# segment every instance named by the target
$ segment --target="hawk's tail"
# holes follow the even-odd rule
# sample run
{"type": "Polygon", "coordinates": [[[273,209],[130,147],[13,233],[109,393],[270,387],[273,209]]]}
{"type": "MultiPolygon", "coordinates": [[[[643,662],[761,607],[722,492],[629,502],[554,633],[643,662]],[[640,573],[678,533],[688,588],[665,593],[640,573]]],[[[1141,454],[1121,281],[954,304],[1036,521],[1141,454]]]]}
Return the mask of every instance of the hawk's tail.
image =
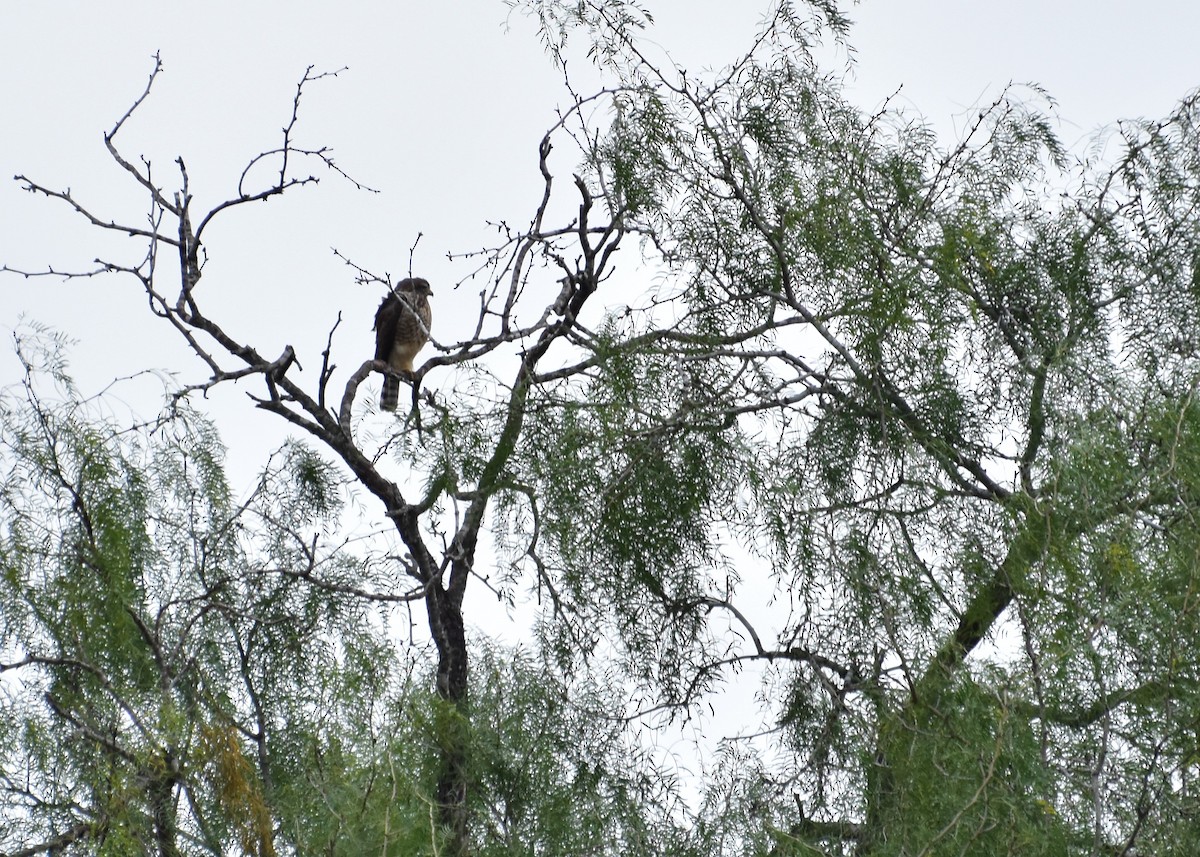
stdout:
{"type": "Polygon", "coordinates": [[[398,378],[386,375],[383,377],[383,383],[380,401],[380,406],[381,410],[390,411],[396,411],[398,404],[400,383],[398,378]]]}

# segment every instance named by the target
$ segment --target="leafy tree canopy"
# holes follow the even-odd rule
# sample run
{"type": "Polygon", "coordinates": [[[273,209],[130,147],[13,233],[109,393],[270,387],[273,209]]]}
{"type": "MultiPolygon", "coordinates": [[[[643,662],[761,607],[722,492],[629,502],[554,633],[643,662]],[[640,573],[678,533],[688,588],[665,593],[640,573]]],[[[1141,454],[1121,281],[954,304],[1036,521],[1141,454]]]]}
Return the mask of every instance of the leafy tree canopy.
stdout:
{"type": "MultiPolygon", "coordinates": [[[[455,258],[487,281],[472,337],[434,345],[412,379],[408,418],[382,431],[355,401],[373,360],[351,373],[337,402],[333,330],[314,386],[300,383],[290,347],[273,360],[203,310],[204,226],[232,208],[298,189],[289,165],[304,157],[336,170],[321,151],[297,149],[285,129],[278,182],[194,214],[182,159],[180,194],[167,194],[121,154],[115,138],[132,110],[105,137],[112,153],[154,199],[150,229],[118,224],[25,177],[25,185],[150,248],[137,264],[101,263],[142,287],[155,314],[182,334],[209,374],[176,397],[252,376],[263,384],[256,405],[291,422],[324,453],[297,442],[279,454],[248,503],[229,498],[213,429],[191,411],[130,437],[30,397],[6,412],[5,652],[7,670],[24,673],[22,718],[4,736],[29,775],[6,774],[28,829],[64,841],[217,852],[236,839],[246,851],[395,848],[397,853],[994,854],[1195,853],[1197,570],[1200,437],[1196,332],[1200,314],[1200,95],[1188,95],[1166,119],[1116,124],[1101,155],[1064,150],[1038,89],[1006,89],[947,147],[919,120],[889,106],[865,115],[815,61],[814,44],[847,36],[847,22],[834,3],[778,3],[746,55],[705,76],[648,60],[639,40],[653,16],[636,3],[515,3],[534,18],[573,100],[538,146],[542,199],[525,229],[500,221],[498,246],[455,258]],[[712,696],[752,665],[762,673],[754,735],[727,744],[686,797],[620,725],[633,715],[698,716],[712,696]],[[464,593],[485,583],[510,600],[537,595],[536,647],[513,654],[470,638],[464,593]],[[403,547],[361,558],[339,541],[340,481],[352,478],[403,547]],[[434,648],[428,673],[408,663],[366,605],[423,604],[434,648]],[[615,252],[637,244],[656,288],[632,302],[615,252]],[[576,94],[569,63],[581,46],[604,83],[593,95],[576,94]],[[549,155],[556,144],[578,152],[578,176],[557,183],[549,155]]],[[[392,285],[355,265],[361,283],[392,285]]]]}

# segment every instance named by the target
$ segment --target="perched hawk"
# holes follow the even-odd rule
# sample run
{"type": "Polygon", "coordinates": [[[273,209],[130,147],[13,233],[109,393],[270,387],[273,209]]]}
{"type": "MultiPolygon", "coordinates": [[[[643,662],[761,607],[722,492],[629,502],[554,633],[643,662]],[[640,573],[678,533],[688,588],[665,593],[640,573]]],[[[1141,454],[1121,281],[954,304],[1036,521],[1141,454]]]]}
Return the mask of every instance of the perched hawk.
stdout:
{"type": "MultiPolygon", "coordinates": [[[[414,357],[428,341],[432,315],[428,298],[432,293],[429,282],[421,278],[406,278],[398,283],[384,298],[376,314],[374,326],[376,337],[375,360],[387,361],[392,372],[412,374],[414,357]]],[[[399,395],[399,377],[385,373],[380,402],[381,410],[396,411],[399,395]]]]}

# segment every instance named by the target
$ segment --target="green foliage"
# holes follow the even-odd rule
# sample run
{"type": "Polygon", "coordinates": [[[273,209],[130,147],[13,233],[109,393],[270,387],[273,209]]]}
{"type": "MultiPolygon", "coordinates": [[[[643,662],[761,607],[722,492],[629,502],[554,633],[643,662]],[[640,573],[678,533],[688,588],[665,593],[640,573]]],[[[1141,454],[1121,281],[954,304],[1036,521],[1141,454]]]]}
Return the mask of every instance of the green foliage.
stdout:
{"type": "Polygon", "coordinates": [[[497,337],[463,345],[453,402],[432,395],[390,441],[423,535],[443,542],[445,563],[423,579],[433,614],[456,619],[465,579],[480,577],[515,605],[524,570],[547,608],[536,617],[537,656],[475,643],[467,698],[431,693],[428,672],[399,657],[385,603],[397,593],[394,562],[358,557],[337,540],[343,511],[339,472],[299,442],[279,451],[246,501],[233,499],[214,428],[184,408],[155,426],[128,433],[78,402],[53,337],[25,339],[26,383],[0,400],[0,650],[14,714],[0,729],[0,785],[13,800],[3,847],[78,831],[75,852],[144,853],[166,839],[196,853],[437,854],[456,841],[434,799],[452,772],[466,788],[468,833],[478,854],[846,855],[1194,853],[1197,835],[1200,599],[1200,286],[1200,94],[1160,121],[1119,124],[1102,157],[1074,160],[1057,141],[1044,92],[1008,88],[946,148],[928,126],[889,105],[865,115],[819,67],[811,46],[848,26],[833,2],[778,3],[750,52],[712,74],[652,65],[636,38],[654,19],[636,3],[523,3],[564,73],[568,38],[584,38],[606,89],[566,110],[556,128],[582,145],[583,208],[561,229],[539,208],[533,231],[494,251],[496,284],[512,283],[497,337]],[[751,665],[765,666],[751,736],[723,743],[690,801],[620,719],[639,709],[696,717],[710,692],[751,665]],[[596,256],[614,235],[638,235],[657,277],[645,302],[586,315],[617,275],[596,256]],[[541,285],[525,256],[570,272],[560,301],[526,310],[541,285]],[[502,556],[494,579],[474,550],[486,500],[502,556]],[[478,356],[502,363],[517,353],[527,360],[507,387],[478,356]],[[39,374],[60,387],[61,403],[40,396],[39,374]]]}
{"type": "Polygon", "coordinates": [[[671,192],[671,165],[680,161],[671,120],[664,101],[652,90],[648,90],[642,98],[615,100],[615,115],[608,137],[596,156],[612,171],[615,206],[631,217],[642,216],[660,210],[671,192]]]}
{"type": "Polygon", "coordinates": [[[1166,849],[1183,840],[1196,762],[1177,737],[1194,733],[1196,686],[1185,640],[1194,639],[1197,557],[1194,437],[1200,177],[1198,97],[1188,97],[1167,120],[1118,125],[1121,150],[1108,164],[1073,160],[1055,137],[1049,98],[1037,88],[1006,90],[946,149],[927,127],[889,106],[864,116],[810,55],[812,18],[784,3],[751,52],[708,77],[648,64],[632,30],[612,22],[601,41],[626,44],[613,123],[596,135],[591,182],[614,197],[622,225],[645,236],[660,271],[653,297],[590,337],[586,371],[544,393],[538,424],[527,433],[522,482],[536,487],[541,574],[568,597],[557,645],[604,648],[608,624],[617,631],[626,675],[648,699],[692,702],[751,658],[776,662],[764,697],[780,730],[743,753],[745,776],[720,769],[702,838],[712,853],[1115,853],[1136,840],[1166,849]],[[763,602],[791,607],[740,644],[715,645],[713,612],[728,603],[764,611],[763,602]]]}
{"type": "MultiPolygon", "coordinates": [[[[333,523],[340,513],[339,489],[330,467],[297,444],[284,449],[246,502],[235,505],[223,471],[223,449],[211,424],[181,407],[161,423],[130,432],[74,397],[61,358],[49,362],[54,394],[42,393],[47,377],[33,361],[38,340],[25,340],[28,374],[23,384],[0,395],[0,451],[7,473],[0,495],[2,662],[11,706],[2,776],[7,799],[5,848],[52,838],[77,827],[79,853],[129,854],[185,834],[196,846],[183,853],[220,853],[237,843],[247,854],[273,854],[304,804],[322,805],[309,758],[297,774],[302,792],[289,790],[286,731],[274,724],[304,723],[317,711],[329,712],[317,735],[355,734],[387,688],[392,657],[353,599],[308,583],[314,568],[326,583],[343,584],[359,571],[353,557],[316,557],[312,528],[333,523]]],[[[367,781],[380,763],[366,756],[367,781]]]]}
{"type": "Polygon", "coordinates": [[[877,776],[878,804],[889,809],[871,821],[887,834],[871,836],[873,855],[960,853],[996,855],[1057,855],[1069,853],[1070,828],[1062,822],[1057,804],[1060,794],[1056,773],[1043,757],[1036,732],[1024,715],[1014,708],[1004,676],[995,674],[990,681],[964,676],[937,700],[936,707],[920,705],[906,713],[887,718],[881,724],[877,776]]]}
{"type": "Polygon", "coordinates": [[[274,456],[247,500],[235,501],[223,471],[223,448],[211,424],[184,409],[150,429],[122,430],[73,398],[57,402],[36,393],[42,377],[32,364],[24,386],[0,401],[0,442],[10,475],[3,485],[3,587],[0,592],[6,689],[13,704],[0,733],[0,781],[8,800],[1,843],[6,849],[80,830],[69,853],[140,854],[170,840],[181,854],[438,855],[447,847],[434,796],[443,759],[463,746],[479,854],[595,853],[687,854],[673,820],[682,808],[669,775],[654,769],[621,722],[607,717],[622,702],[609,688],[582,683],[570,686],[529,655],[484,646],[473,674],[470,709],[453,706],[433,693],[428,669],[401,655],[347,585],[362,584],[362,563],[343,549],[323,556],[310,534],[336,528],[342,497],[333,468],[300,444],[290,442],[274,456]]]}
{"type": "MultiPolygon", "coordinates": [[[[355,694],[337,697],[340,710],[298,721],[279,733],[273,746],[277,786],[277,801],[282,837],[300,853],[417,855],[435,854],[438,840],[433,802],[435,760],[430,749],[434,738],[430,722],[433,703],[428,692],[418,687],[412,673],[391,684],[389,692],[381,693],[378,685],[358,688],[355,694]]],[[[389,660],[390,655],[381,649],[374,657],[389,660]]],[[[338,690],[330,676],[330,692],[338,690]]]]}
{"type": "Polygon", "coordinates": [[[556,392],[552,408],[538,405],[538,419],[526,429],[519,481],[537,484],[542,528],[562,563],[561,584],[577,614],[569,625],[548,628],[577,642],[567,644],[572,659],[589,654],[575,645],[601,625],[612,628],[632,671],[679,687],[694,679],[687,665],[708,642],[701,617],[692,609],[709,585],[711,568],[722,563],[719,541],[713,533],[714,521],[736,520],[736,465],[729,451],[740,442],[731,422],[708,422],[704,403],[690,392],[703,390],[703,381],[693,386],[676,358],[651,348],[636,350],[624,346],[615,321],[605,335],[611,337],[593,378],[576,393],[556,392]],[[559,404],[565,394],[578,399],[559,404]]]}
{"type": "Polygon", "coordinates": [[[670,773],[657,768],[612,714],[623,702],[614,689],[590,683],[568,684],[556,678],[548,665],[519,650],[508,654],[485,646],[477,659],[472,692],[471,763],[480,857],[512,857],[537,854],[599,854],[689,855],[685,832],[675,825],[683,806],[670,773]]]}

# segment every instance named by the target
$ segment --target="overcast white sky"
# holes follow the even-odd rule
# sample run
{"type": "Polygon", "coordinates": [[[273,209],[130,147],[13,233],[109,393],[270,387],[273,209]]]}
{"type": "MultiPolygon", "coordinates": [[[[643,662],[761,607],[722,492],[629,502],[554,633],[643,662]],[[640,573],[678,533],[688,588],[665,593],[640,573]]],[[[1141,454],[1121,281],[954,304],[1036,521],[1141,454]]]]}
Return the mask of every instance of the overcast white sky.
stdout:
{"type": "MultiPolygon", "coordinates": [[[[181,154],[189,167],[198,208],[229,196],[247,157],[277,143],[295,85],[307,65],[349,71],[310,86],[299,126],[302,144],[333,146],[339,165],[381,194],[364,194],[327,176],[319,187],[234,213],[207,236],[211,261],[203,287],[235,304],[246,330],[266,330],[264,352],[293,342],[309,372],[338,310],[343,312],[342,348],[361,340],[360,357],[370,349],[370,320],[378,295],[358,287],[329,250],[334,245],[374,271],[402,272],[418,231],[417,271],[435,283],[438,338],[454,332],[455,304],[473,300],[446,288],[469,271],[446,261],[445,252],[479,247],[487,220],[525,220],[539,191],[535,157],[538,138],[566,96],[527,19],[510,16],[501,0],[318,3],[215,0],[200,5],[129,0],[121,4],[0,2],[0,28],[6,35],[0,68],[0,262],[24,268],[86,268],[99,253],[128,260],[138,248],[90,230],[60,205],[22,193],[8,177],[20,173],[73,193],[100,213],[141,222],[146,200],[109,159],[100,137],[142,89],[154,51],[161,51],[166,68],[149,102],[122,132],[127,155],[147,155],[165,182],[181,154]]],[[[856,23],[850,39],[858,54],[850,96],[869,108],[903,84],[899,101],[952,137],[958,116],[995,95],[1007,82],[1037,81],[1059,101],[1064,142],[1074,145],[1117,117],[1161,115],[1200,80],[1194,34],[1200,31],[1200,5],[1184,0],[1150,0],[1133,7],[1117,0],[1023,0],[1002,3],[868,0],[847,9],[856,23]]],[[[110,278],[73,283],[0,277],[0,329],[10,330],[23,313],[81,340],[72,353],[76,372],[87,391],[146,366],[174,369],[195,381],[197,368],[167,331],[150,318],[133,282],[110,278]]],[[[768,4],[719,0],[646,0],[658,22],[649,38],[688,69],[721,66],[746,46],[768,4]]],[[[8,346],[0,348],[0,385],[17,377],[8,346]]],[[[257,438],[280,428],[262,415],[250,418],[257,438]]]]}
{"type": "MultiPolygon", "coordinates": [[[[319,186],[232,213],[206,237],[211,260],[201,285],[205,298],[230,307],[233,332],[256,340],[265,354],[295,344],[307,378],[315,377],[327,332],[341,311],[341,365],[355,366],[372,352],[371,318],[380,295],[359,286],[329,249],[335,246],[372,270],[403,273],[411,243],[422,232],[414,269],[435,285],[435,335],[453,341],[475,317],[473,291],[450,289],[471,267],[447,261],[445,252],[475,249],[487,237],[486,220],[526,222],[541,191],[536,162],[537,141],[567,97],[528,20],[512,18],[500,0],[316,3],[213,0],[200,4],[139,0],[112,3],[0,1],[0,262],[22,268],[87,269],[98,254],[133,262],[142,248],[96,232],[53,202],[25,194],[8,177],[20,173],[73,194],[105,216],[144,222],[145,197],[111,161],[100,138],[141,91],[158,50],[166,67],[150,100],[122,132],[127,155],[147,155],[166,184],[178,154],[188,165],[198,210],[231,196],[246,159],[277,144],[297,82],[308,64],[323,72],[350,66],[339,78],[310,85],[301,116],[300,144],[333,146],[339,165],[380,194],[364,194],[328,175],[319,186]]],[[[1038,81],[1058,100],[1063,142],[1080,146],[1095,130],[1121,117],[1162,115],[1200,82],[1200,3],[1182,0],[1032,0],[998,2],[866,0],[850,9],[857,63],[849,95],[868,109],[901,86],[900,103],[931,121],[948,139],[969,109],[989,100],[1008,82],[1038,81]]],[[[9,336],[23,314],[80,340],[70,356],[86,393],[147,366],[177,371],[185,382],[202,379],[201,369],[167,328],[151,317],[134,281],[114,278],[69,282],[0,276],[0,387],[19,378],[9,336]]],[[[659,21],[649,38],[689,70],[723,66],[747,46],[768,3],[721,0],[645,0],[659,21]]],[[[287,434],[281,420],[252,410],[239,391],[213,397],[222,432],[231,449],[235,483],[247,487],[264,454],[287,434]]],[[[130,401],[145,415],[158,401],[130,391],[130,401]]],[[[566,175],[574,161],[564,152],[556,166],[566,175]]]]}

